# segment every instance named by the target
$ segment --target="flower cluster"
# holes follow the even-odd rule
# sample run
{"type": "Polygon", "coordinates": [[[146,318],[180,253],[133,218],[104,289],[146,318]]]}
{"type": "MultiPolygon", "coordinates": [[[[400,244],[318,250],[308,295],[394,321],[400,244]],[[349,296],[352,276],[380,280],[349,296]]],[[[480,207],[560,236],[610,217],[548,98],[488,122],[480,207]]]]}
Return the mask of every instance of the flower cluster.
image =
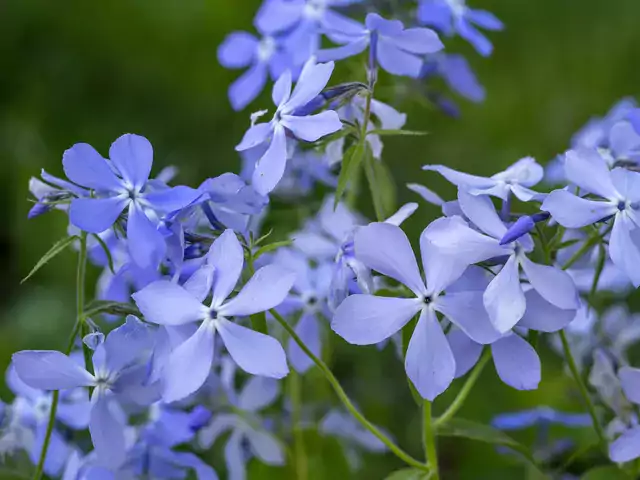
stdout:
{"type": "MultiPolygon", "coordinates": [[[[515,450],[540,470],[551,470],[551,461],[573,449],[564,441],[549,448],[546,428],[553,423],[579,428],[592,425],[613,463],[622,464],[640,457],[640,429],[634,405],[640,404],[640,370],[631,366],[627,350],[640,336],[637,318],[623,307],[624,296],[640,285],[640,111],[630,99],[619,104],[605,118],[593,120],[574,137],[571,147],[546,168],[528,156],[489,178],[457,171],[442,165],[424,165],[425,179],[445,179],[458,190],[449,202],[417,182],[407,187],[442,210],[442,216],[425,226],[417,242],[421,263],[401,225],[419,206],[414,202],[395,209],[389,174],[382,160],[384,136],[421,133],[403,130],[407,116],[373,96],[381,75],[407,77],[413,89],[438,74],[462,95],[478,101],[485,95],[462,56],[442,52],[441,36],[460,35],[485,57],[493,51],[490,41],[475,27],[499,31],[503,24],[489,12],[469,8],[463,0],[421,0],[400,20],[383,18],[359,0],[265,0],[253,22],[262,39],[241,31],[230,34],[217,51],[224,67],[248,69],[228,90],[233,108],[242,109],[257,97],[271,75],[274,112],[269,122],[258,122],[267,110],[252,113],[250,126],[236,147],[244,160],[240,175],[225,173],[196,187],[170,186],[177,170],[168,168],[152,178],[153,148],[145,137],[126,133],[112,144],[107,159],[87,144],[76,144],[63,153],[64,180],[46,173],[29,183],[36,200],[30,218],[55,210],[68,214],[70,235],[52,248],[35,270],[67,246],[78,250],[78,312],[67,350],[28,350],[15,353],[6,379],[16,398],[0,409],[0,453],[10,457],[27,454],[37,473],[72,480],[102,478],[215,479],[223,469],[231,480],[245,480],[251,458],[276,467],[289,462],[288,443],[294,443],[297,478],[306,478],[302,429],[311,428],[339,440],[353,469],[360,467],[359,452],[394,453],[420,476],[439,477],[433,425],[442,433],[453,423],[456,434],[478,439],[478,428],[453,418],[490,359],[501,381],[518,390],[535,390],[543,378],[538,343],[542,335],[563,355],[588,408],[588,413],[562,414],[546,408],[495,417],[493,427],[508,430],[536,425],[546,429],[534,453],[487,425],[480,436],[515,450]],[[332,332],[353,345],[395,346],[423,412],[427,462],[416,460],[397,446],[391,436],[361,415],[325,362],[332,332]],[[293,232],[263,232],[275,196],[282,202],[305,203],[306,216],[293,232]],[[342,404],[340,408],[301,398],[301,377],[314,368],[327,378],[342,404]],[[329,86],[336,62],[367,52],[363,80],[329,86]],[[438,419],[431,418],[431,402],[464,376],[467,382],[455,402],[438,419]],[[87,260],[102,269],[95,302],[86,302],[84,273],[87,260]],[[377,221],[372,222],[356,211],[361,182],[368,182],[377,221]],[[224,443],[224,465],[211,466],[210,448],[224,443]],[[610,291],[621,303],[603,312],[599,294],[610,291]]],[[[425,89],[431,99],[444,106],[446,97],[425,89]]]]}

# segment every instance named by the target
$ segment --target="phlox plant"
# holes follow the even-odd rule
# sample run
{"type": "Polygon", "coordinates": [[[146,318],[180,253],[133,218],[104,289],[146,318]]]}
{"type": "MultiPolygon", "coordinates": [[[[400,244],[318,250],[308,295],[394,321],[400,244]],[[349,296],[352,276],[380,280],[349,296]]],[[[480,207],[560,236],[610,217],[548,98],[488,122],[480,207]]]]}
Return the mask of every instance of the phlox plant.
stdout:
{"type": "Polygon", "coordinates": [[[243,163],[237,173],[228,172],[195,186],[173,185],[175,169],[152,174],[154,151],[149,139],[128,133],[113,141],[107,158],[87,143],[76,143],[62,154],[63,179],[44,172],[28,184],[35,201],[29,218],[55,211],[67,216],[69,234],[46,253],[28,278],[66,248],[77,251],[77,312],[66,349],[15,352],[5,380],[16,397],[0,407],[0,452],[7,465],[26,455],[33,478],[94,479],[249,479],[251,462],[262,462],[300,480],[312,478],[304,438],[309,429],[337,440],[354,475],[363,464],[362,455],[394,455],[405,466],[386,477],[394,480],[450,478],[438,461],[438,438],[447,435],[493,444],[533,478],[636,478],[640,472],[640,372],[627,351],[640,337],[640,320],[625,308],[625,299],[640,283],[640,110],[630,98],[615,106],[605,117],[592,119],[548,167],[527,156],[489,177],[453,170],[445,165],[427,164],[409,187],[417,202],[396,207],[385,138],[423,133],[404,129],[407,118],[378,94],[377,84],[401,82],[449,115],[458,113],[450,95],[431,82],[439,75],[456,94],[476,102],[484,99],[484,90],[463,56],[447,50],[448,39],[459,35],[487,58],[493,48],[485,32],[502,30],[500,19],[461,0],[398,1],[392,16],[367,0],[265,0],[254,18],[255,32],[231,32],[217,49],[223,67],[244,70],[229,88],[230,106],[243,111],[269,84],[273,106],[256,105],[236,146],[243,163]],[[407,384],[421,414],[422,448],[401,447],[387,430],[367,419],[330,369],[330,345],[339,342],[389,349],[406,370],[407,384]],[[560,412],[544,406],[521,412],[498,412],[490,425],[463,419],[457,415],[488,363],[505,385],[518,390],[535,390],[544,379],[539,350],[545,341],[559,356],[584,408],[577,412],[560,412]],[[274,232],[266,229],[275,210],[273,201],[305,205],[307,214],[292,232],[274,232]],[[443,215],[424,226],[418,238],[409,239],[401,227],[423,202],[438,206],[443,215]],[[336,394],[332,404],[306,397],[302,384],[311,375],[324,378],[336,394]],[[552,435],[555,424],[581,430],[589,441],[584,446],[552,435]],[[334,77],[335,62],[364,67],[357,77],[340,84],[334,77]],[[85,298],[87,264],[102,270],[95,299],[85,298]],[[455,383],[461,384],[456,399],[436,415],[431,404],[455,383]],[[445,200],[421,183],[444,181],[454,184],[458,194],[445,200]],[[532,427],[540,431],[531,447],[515,441],[509,431],[532,427]],[[368,201],[376,218],[373,222],[356,209],[368,201]],[[603,291],[615,302],[605,311],[599,299],[603,291]],[[320,205],[309,199],[325,196],[320,205]]]}

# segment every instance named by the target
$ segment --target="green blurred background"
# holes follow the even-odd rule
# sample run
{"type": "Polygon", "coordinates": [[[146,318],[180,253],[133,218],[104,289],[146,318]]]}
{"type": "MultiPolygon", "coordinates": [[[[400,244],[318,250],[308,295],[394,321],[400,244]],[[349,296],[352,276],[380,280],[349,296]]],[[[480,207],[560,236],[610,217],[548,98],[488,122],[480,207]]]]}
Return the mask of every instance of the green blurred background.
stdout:
{"type": "MultiPolygon", "coordinates": [[[[105,155],[111,142],[125,132],[143,134],[154,144],[156,170],[171,163],[180,167],[179,183],[197,184],[204,178],[239,169],[239,160],[233,148],[248,125],[248,112],[271,106],[265,94],[242,113],[232,112],[225,91],[238,72],[221,69],[216,60],[216,48],[231,30],[249,29],[260,0],[146,0],[94,2],[81,1],[9,0],[0,3],[0,198],[4,220],[0,233],[0,369],[4,370],[13,351],[25,348],[61,348],[72,325],[74,305],[74,253],[63,253],[25,285],[18,283],[51,244],[66,234],[66,221],[58,213],[27,221],[28,180],[43,168],[60,175],[62,151],[77,142],[89,142],[105,155]]],[[[485,104],[475,105],[461,100],[462,116],[458,121],[407,99],[395,106],[409,115],[408,128],[430,131],[429,136],[392,138],[386,142],[384,156],[397,181],[400,202],[417,199],[401,186],[408,181],[422,181],[441,194],[451,196],[454,190],[437,176],[419,171],[424,163],[442,163],[474,173],[490,174],[529,154],[543,163],[568,146],[571,135],[593,115],[602,115],[618,98],[640,94],[640,3],[636,0],[476,0],[471,5],[493,11],[506,25],[506,31],[490,35],[496,50],[492,57],[484,60],[460,40],[446,41],[447,48],[467,55],[488,93],[485,104]]],[[[351,347],[334,338],[333,363],[346,388],[372,421],[386,427],[411,454],[420,455],[419,413],[406,386],[402,366],[390,351],[351,347]]],[[[543,404],[575,411],[581,406],[555,355],[543,348],[543,380],[537,392],[516,392],[497,381],[492,367],[487,368],[461,416],[487,422],[496,413],[543,404]]],[[[445,438],[440,443],[444,479],[480,479],[525,478],[526,471],[490,446],[445,438]]],[[[311,479],[340,478],[378,479],[402,465],[392,456],[367,456],[363,471],[351,476],[335,445],[310,435],[311,479]]],[[[438,212],[423,205],[406,226],[413,239],[438,212]]],[[[304,385],[307,398],[333,399],[320,377],[312,373],[304,385]]],[[[287,471],[254,465],[251,478],[283,478],[287,471]]],[[[453,399],[458,383],[435,403],[438,412],[453,399]]],[[[518,436],[519,440],[532,441],[533,431],[518,436]]],[[[5,401],[11,397],[4,386],[0,391],[5,401]]],[[[592,434],[585,430],[577,435],[583,440],[592,434]]],[[[333,83],[363,78],[334,78],[333,83]]]]}

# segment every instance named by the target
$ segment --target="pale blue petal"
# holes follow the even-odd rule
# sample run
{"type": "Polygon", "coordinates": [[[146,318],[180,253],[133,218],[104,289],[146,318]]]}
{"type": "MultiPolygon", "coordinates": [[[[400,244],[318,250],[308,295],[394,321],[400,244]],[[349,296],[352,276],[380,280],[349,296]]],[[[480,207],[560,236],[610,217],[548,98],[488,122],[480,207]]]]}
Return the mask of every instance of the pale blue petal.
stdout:
{"type": "Polygon", "coordinates": [[[153,161],[153,149],[151,143],[144,137],[133,134],[125,134],[118,138],[111,146],[109,152],[110,159],[113,164],[118,170],[126,183],[139,190],[145,185],[149,177],[153,161]]]}
{"type": "Polygon", "coordinates": [[[66,176],[73,182],[78,185],[100,191],[116,191],[122,188],[121,182],[116,176],[103,157],[90,145],[83,143],[79,143],[66,150],[63,155],[63,166],[66,176]]]}
{"type": "Polygon", "coordinates": [[[112,409],[116,407],[110,404],[111,399],[95,389],[92,400],[93,404],[89,427],[92,441],[98,458],[99,465],[107,466],[116,469],[124,462],[126,457],[125,444],[125,425],[122,423],[119,415],[114,415],[112,409]]]}
{"type": "Polygon", "coordinates": [[[465,15],[468,20],[485,29],[490,30],[502,30],[504,27],[503,23],[492,13],[484,10],[470,9],[465,10],[465,15]]]}
{"type": "Polygon", "coordinates": [[[301,0],[265,0],[262,4],[255,16],[254,23],[258,31],[264,34],[271,34],[288,30],[301,20],[305,9],[305,2],[301,0]]]}
{"type": "Polygon", "coordinates": [[[291,96],[283,108],[283,113],[289,114],[299,107],[303,107],[319,94],[326,86],[330,78],[334,68],[334,62],[320,63],[316,63],[313,57],[305,63],[291,96]]]}
{"type": "Polygon", "coordinates": [[[150,204],[153,209],[163,213],[171,213],[186,207],[196,201],[202,194],[198,190],[185,186],[178,186],[144,194],[144,199],[150,204]]]}
{"type": "Polygon", "coordinates": [[[275,436],[265,431],[256,430],[251,428],[245,431],[245,437],[249,444],[251,451],[263,462],[268,465],[285,465],[285,455],[283,447],[275,436]]]}
{"type": "Polygon", "coordinates": [[[416,211],[418,207],[417,203],[406,203],[392,215],[385,220],[384,219],[384,223],[393,224],[391,225],[399,226],[407,219],[416,211]]]}
{"type": "Polygon", "coordinates": [[[453,323],[466,333],[472,339],[481,344],[489,344],[500,338],[501,334],[493,325],[483,305],[483,292],[479,291],[473,292],[458,292],[450,293],[437,299],[434,308],[441,313],[453,323]]]}
{"type": "Polygon", "coordinates": [[[395,36],[383,39],[384,40],[403,50],[417,55],[432,54],[445,48],[436,32],[427,28],[409,28],[395,36]]]}
{"type": "Polygon", "coordinates": [[[252,177],[252,185],[259,194],[266,195],[274,189],[284,174],[287,158],[287,147],[285,131],[283,125],[277,124],[274,130],[270,145],[264,155],[257,161],[252,177]]]}
{"type": "Polygon", "coordinates": [[[238,399],[238,407],[245,411],[256,412],[265,408],[275,402],[280,392],[279,382],[271,378],[254,376],[248,379],[243,387],[238,399]]]}
{"type": "Polygon", "coordinates": [[[426,187],[422,185],[413,183],[409,183],[405,186],[411,190],[421,196],[427,202],[437,206],[441,206],[445,203],[443,199],[437,194],[426,187]]]}
{"type": "Polygon", "coordinates": [[[232,414],[226,414],[222,413],[215,416],[212,421],[198,432],[197,441],[198,446],[203,449],[207,449],[211,448],[217,438],[225,432],[237,426],[238,422],[236,415],[232,414]]]}
{"type": "Polygon", "coordinates": [[[616,189],[623,197],[626,201],[636,202],[640,201],[640,173],[623,168],[618,167],[611,171],[611,179],[616,189]]]}
{"type": "Polygon", "coordinates": [[[637,426],[627,431],[609,445],[609,456],[612,461],[616,463],[622,463],[637,459],[640,455],[640,427],[637,426]]]}
{"type": "Polygon", "coordinates": [[[611,199],[618,197],[617,192],[613,184],[607,163],[596,149],[584,149],[570,150],[565,153],[564,166],[567,179],[572,183],[589,193],[596,194],[604,198],[611,199]]]}
{"type": "Polygon", "coordinates": [[[485,233],[490,236],[497,239],[501,239],[508,230],[498,215],[494,206],[491,200],[488,196],[479,196],[472,195],[463,189],[458,189],[458,199],[460,207],[468,219],[476,226],[485,233]]]}
{"type": "Polygon", "coordinates": [[[146,359],[150,357],[152,349],[155,343],[155,331],[149,326],[140,321],[136,316],[129,315],[124,323],[110,332],[105,341],[97,348],[104,348],[107,368],[111,372],[118,372],[127,366],[140,359],[146,359]]]}
{"type": "Polygon", "coordinates": [[[213,361],[215,332],[213,324],[208,320],[201,324],[196,333],[171,352],[168,362],[163,371],[163,387],[162,396],[165,402],[169,403],[180,400],[197,391],[205,382],[210,373],[213,361]]]}
{"type": "Polygon", "coordinates": [[[146,320],[155,323],[162,325],[179,325],[203,319],[207,315],[207,310],[197,298],[182,287],[165,280],[160,280],[149,285],[132,296],[137,306],[143,314],[146,320]]]}
{"type": "Polygon", "coordinates": [[[228,474],[228,480],[246,480],[246,473],[245,458],[242,443],[243,437],[239,431],[235,431],[229,438],[225,447],[224,452],[228,474]]]}
{"type": "Polygon", "coordinates": [[[491,282],[484,294],[484,305],[491,321],[497,330],[502,333],[507,332],[513,328],[523,316],[525,311],[526,305],[525,297],[520,282],[518,258],[513,254],[491,282]]]}
{"type": "Polygon", "coordinates": [[[289,372],[285,353],[280,343],[274,338],[241,326],[222,318],[215,324],[230,355],[240,368],[251,374],[275,378],[284,378],[289,372]]]}
{"type": "Polygon", "coordinates": [[[318,61],[324,62],[329,61],[338,61],[362,53],[368,46],[370,41],[368,36],[363,36],[363,37],[355,39],[349,43],[339,47],[327,49],[322,49],[318,51],[316,56],[318,61]]]}
{"type": "Polygon", "coordinates": [[[486,57],[492,54],[493,46],[485,36],[468,22],[465,18],[458,18],[455,23],[455,27],[459,35],[470,43],[476,50],[479,54],[486,57]]]}
{"type": "Polygon", "coordinates": [[[212,289],[214,274],[216,271],[214,267],[210,265],[203,265],[202,267],[195,271],[183,285],[184,289],[200,302],[204,302],[207,297],[210,293],[212,289]]]}
{"type": "Polygon", "coordinates": [[[92,385],[94,381],[93,376],[66,355],[58,351],[36,350],[25,350],[13,354],[12,362],[19,378],[29,387],[44,390],[60,390],[92,385]]]}
{"type": "Polygon", "coordinates": [[[295,280],[295,273],[288,270],[280,266],[271,264],[259,269],[244,286],[237,296],[221,306],[218,310],[219,314],[223,316],[244,316],[268,310],[277,306],[283,301],[291,289],[295,280]]]}
{"type": "Polygon", "coordinates": [[[342,123],[338,115],[335,111],[329,110],[314,115],[302,116],[283,115],[281,119],[281,124],[293,133],[299,139],[310,142],[313,142],[325,136],[338,131],[342,128],[342,123]]]}
{"type": "Polygon", "coordinates": [[[433,310],[424,309],[413,333],[406,353],[405,368],[408,376],[422,397],[431,401],[447,389],[455,377],[456,368],[454,356],[433,310]]]}
{"type": "Polygon", "coordinates": [[[388,297],[379,297],[371,295],[357,294],[348,297],[336,310],[331,324],[332,330],[351,344],[362,345],[376,344],[388,338],[404,327],[411,319],[415,315],[419,312],[423,305],[418,299],[408,299],[388,297]]]}
{"type": "Polygon", "coordinates": [[[143,209],[134,202],[131,202],[129,209],[129,214],[127,224],[127,232],[128,248],[132,259],[136,265],[143,269],[157,269],[163,259],[164,259],[166,250],[166,243],[163,236],[147,216],[143,209]]]}
{"type": "Polygon", "coordinates": [[[452,16],[451,8],[445,3],[439,3],[424,1],[419,2],[417,14],[421,24],[432,26],[443,32],[448,34],[451,30],[453,17],[452,16]]]}
{"type": "Polygon", "coordinates": [[[533,390],[537,388],[541,378],[541,367],[540,360],[536,351],[531,345],[519,336],[515,334],[510,334],[491,345],[494,362],[497,372],[503,382],[512,387],[519,390],[533,390]]]}
{"type": "Polygon", "coordinates": [[[490,178],[483,177],[472,175],[457,171],[442,165],[423,165],[423,170],[438,172],[446,179],[453,184],[466,189],[470,188],[485,189],[491,188],[496,185],[496,181],[490,178]]]}
{"type": "Polygon", "coordinates": [[[616,216],[610,238],[610,244],[609,252],[614,265],[626,274],[637,289],[640,285],[640,231],[632,221],[624,214],[620,214],[616,216]]]}
{"type": "Polygon", "coordinates": [[[234,110],[238,111],[243,109],[257,97],[263,89],[267,80],[267,65],[263,62],[258,62],[253,65],[230,85],[228,92],[230,102],[234,110]]]}
{"type": "Polygon", "coordinates": [[[426,290],[419,271],[417,263],[407,236],[399,227],[385,223],[373,223],[365,227],[359,228],[354,236],[356,258],[361,261],[368,267],[396,280],[405,285],[417,295],[425,294],[426,290]]]}
{"type": "Polygon", "coordinates": [[[584,226],[592,224],[602,219],[615,214],[618,210],[616,206],[608,202],[596,201],[580,198],[565,190],[555,190],[548,195],[541,206],[541,210],[549,212],[554,220],[564,227],[571,228],[580,228],[584,226]]]}
{"type": "Polygon", "coordinates": [[[561,309],[546,301],[536,290],[532,289],[525,293],[526,305],[526,310],[521,320],[519,321],[518,326],[544,332],[553,332],[561,330],[570,324],[576,316],[577,311],[572,309],[561,309]]]}
{"type": "Polygon", "coordinates": [[[614,125],[609,132],[609,147],[612,151],[617,159],[627,159],[637,160],[640,153],[640,135],[630,123],[626,121],[620,121],[614,125]]]}
{"type": "Polygon", "coordinates": [[[218,60],[223,67],[233,69],[246,67],[250,65],[258,47],[259,42],[256,37],[246,32],[233,32],[225,38],[223,42],[218,48],[218,60]]]}
{"type": "Polygon", "coordinates": [[[407,76],[414,78],[418,77],[422,69],[423,61],[420,57],[405,51],[397,47],[394,42],[390,41],[384,37],[379,37],[377,45],[377,61],[384,70],[394,75],[407,76]]]}
{"type": "Polygon", "coordinates": [[[129,199],[120,197],[101,198],[100,199],[90,198],[76,198],[72,200],[69,211],[69,215],[71,223],[78,228],[86,232],[93,233],[100,233],[108,229],[113,225],[129,202],[129,199]]]}
{"type": "Polygon", "coordinates": [[[640,369],[634,368],[627,366],[623,366],[618,372],[618,374],[622,388],[627,399],[636,404],[640,404],[640,369]]]}
{"type": "Polygon", "coordinates": [[[469,99],[475,102],[480,102],[484,100],[485,96],[485,89],[479,82],[468,62],[462,55],[446,55],[439,59],[438,64],[439,72],[452,90],[469,99]]]}
{"type": "Polygon", "coordinates": [[[429,238],[427,229],[425,229],[420,237],[420,245],[422,261],[426,280],[427,291],[432,295],[438,295],[459,278],[464,272],[469,265],[465,262],[460,260],[455,256],[449,255],[443,252],[432,243],[429,238]]]}
{"type": "Polygon", "coordinates": [[[212,305],[217,308],[231,293],[235,287],[242,272],[244,261],[244,252],[240,243],[233,230],[227,229],[214,241],[207,255],[207,262],[215,269],[213,289],[213,300],[212,305]]]}
{"type": "Polygon", "coordinates": [[[245,133],[240,143],[235,147],[236,151],[244,151],[255,147],[266,141],[273,131],[271,123],[260,123],[250,127],[245,133]]]}
{"type": "Polygon", "coordinates": [[[461,330],[454,328],[447,335],[447,339],[455,359],[456,366],[455,379],[463,376],[475,366],[479,359],[483,349],[482,345],[472,340],[461,330]]]}
{"type": "Polygon", "coordinates": [[[560,309],[577,310],[580,304],[578,292],[572,279],[568,273],[553,266],[536,264],[530,260],[526,256],[522,256],[520,262],[526,276],[533,288],[546,300],[560,309]]]}
{"type": "MultiPolygon", "coordinates": [[[[321,342],[318,321],[314,314],[304,313],[298,322],[295,329],[296,333],[307,347],[309,348],[314,355],[321,358],[321,342]]],[[[291,364],[297,372],[304,373],[315,364],[309,357],[298,345],[293,339],[289,339],[288,348],[288,356],[291,364]]]]}
{"type": "Polygon", "coordinates": [[[292,76],[290,70],[286,70],[278,79],[274,84],[272,90],[272,100],[274,105],[278,106],[286,102],[289,98],[291,94],[292,82],[292,76]]]}

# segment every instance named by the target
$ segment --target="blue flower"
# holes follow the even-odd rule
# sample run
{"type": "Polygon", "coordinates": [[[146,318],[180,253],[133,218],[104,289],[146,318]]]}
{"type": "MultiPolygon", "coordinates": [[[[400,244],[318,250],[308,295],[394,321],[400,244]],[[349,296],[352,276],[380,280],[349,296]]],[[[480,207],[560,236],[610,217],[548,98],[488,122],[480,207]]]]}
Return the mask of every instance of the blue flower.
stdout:
{"type": "Polygon", "coordinates": [[[29,181],[29,190],[36,199],[36,203],[30,210],[27,217],[31,219],[43,214],[54,208],[67,211],[70,200],[75,197],[84,197],[89,195],[89,190],[77,186],[69,182],[49,174],[43,169],[41,173],[42,180],[32,177],[29,181]]]}
{"type": "Polygon", "coordinates": [[[166,249],[164,238],[157,229],[158,217],[165,213],[169,213],[181,209],[195,200],[200,195],[198,191],[185,186],[157,189],[147,189],[153,158],[152,145],[143,137],[131,134],[126,134],[117,139],[111,146],[109,162],[88,144],[76,144],[64,153],[63,164],[66,175],[72,182],[96,192],[94,197],[77,198],[72,200],[69,212],[71,223],[82,230],[91,233],[100,233],[110,228],[117,220],[124,210],[128,208],[127,230],[128,246],[132,259],[142,268],[157,268],[164,256],[166,249]]]}
{"type": "Polygon", "coordinates": [[[432,26],[447,35],[452,35],[456,33],[472,44],[477,51],[484,56],[489,56],[493,50],[493,46],[485,36],[476,29],[474,25],[489,30],[502,30],[504,27],[501,21],[490,12],[467,7],[465,0],[421,0],[418,9],[418,19],[422,24],[432,26]]]}
{"type": "Polygon", "coordinates": [[[434,53],[442,49],[443,45],[435,32],[426,28],[414,28],[404,29],[402,22],[395,20],[387,20],[374,13],[369,13],[366,18],[365,25],[351,25],[343,31],[341,35],[334,35],[331,40],[344,46],[319,51],[317,56],[321,61],[338,60],[359,54],[369,47],[371,60],[391,74],[417,78],[422,70],[423,60],[421,56],[434,53]]]}
{"type": "Polygon", "coordinates": [[[640,240],[635,233],[638,227],[638,202],[640,202],[640,173],[621,168],[615,168],[610,171],[605,160],[597,150],[582,149],[568,151],[565,156],[565,172],[569,181],[580,188],[583,192],[592,194],[604,200],[595,200],[579,197],[566,190],[556,190],[550,193],[540,208],[550,213],[553,219],[563,226],[569,228],[579,228],[614,217],[609,244],[609,254],[614,264],[628,275],[635,287],[640,286],[640,240]]]}
{"type": "Polygon", "coordinates": [[[251,374],[277,378],[281,378],[289,374],[284,351],[278,341],[271,337],[231,322],[228,318],[238,316],[242,317],[274,308],[282,302],[292,287],[295,277],[293,273],[275,265],[268,265],[259,269],[234,298],[227,300],[237,284],[243,269],[244,259],[243,249],[232,230],[226,230],[212,245],[205,265],[194,273],[183,286],[167,281],[154,282],[132,296],[138,307],[148,321],[165,326],[179,326],[202,321],[196,331],[171,352],[162,374],[164,386],[163,398],[167,403],[182,399],[201,388],[209,375],[214,357],[214,333],[219,333],[228,352],[241,368],[251,374]],[[210,305],[202,305],[210,293],[214,293],[210,305]]]}
{"type": "Polygon", "coordinates": [[[245,151],[269,141],[269,146],[257,163],[252,176],[252,185],[259,194],[266,195],[274,189],[284,174],[287,157],[287,131],[300,140],[311,142],[341,129],[342,125],[336,112],[329,110],[314,115],[298,116],[294,114],[295,110],[305,105],[319,94],[328,82],[334,67],[333,62],[318,65],[312,57],[305,65],[293,92],[291,91],[292,83],[292,73],[288,70],[278,79],[273,88],[272,97],[277,109],[271,122],[253,125],[245,134],[240,144],[236,146],[236,151],[245,151]]]}
{"type": "Polygon", "coordinates": [[[468,62],[462,55],[438,53],[428,57],[421,71],[420,78],[428,79],[436,75],[442,77],[450,88],[462,96],[474,102],[482,102],[485,98],[485,91],[482,85],[478,81],[468,62]]]}
{"type": "Polygon", "coordinates": [[[135,317],[130,317],[125,324],[111,332],[104,342],[97,346],[93,356],[95,374],[91,374],[71,358],[58,351],[29,350],[18,352],[13,355],[13,364],[20,379],[29,387],[45,390],[62,390],[83,387],[94,387],[91,403],[89,430],[100,464],[116,467],[123,464],[126,457],[125,435],[126,417],[120,406],[121,402],[145,405],[152,403],[158,397],[156,385],[147,385],[148,372],[146,362],[150,356],[152,344],[148,329],[135,317]]]}

